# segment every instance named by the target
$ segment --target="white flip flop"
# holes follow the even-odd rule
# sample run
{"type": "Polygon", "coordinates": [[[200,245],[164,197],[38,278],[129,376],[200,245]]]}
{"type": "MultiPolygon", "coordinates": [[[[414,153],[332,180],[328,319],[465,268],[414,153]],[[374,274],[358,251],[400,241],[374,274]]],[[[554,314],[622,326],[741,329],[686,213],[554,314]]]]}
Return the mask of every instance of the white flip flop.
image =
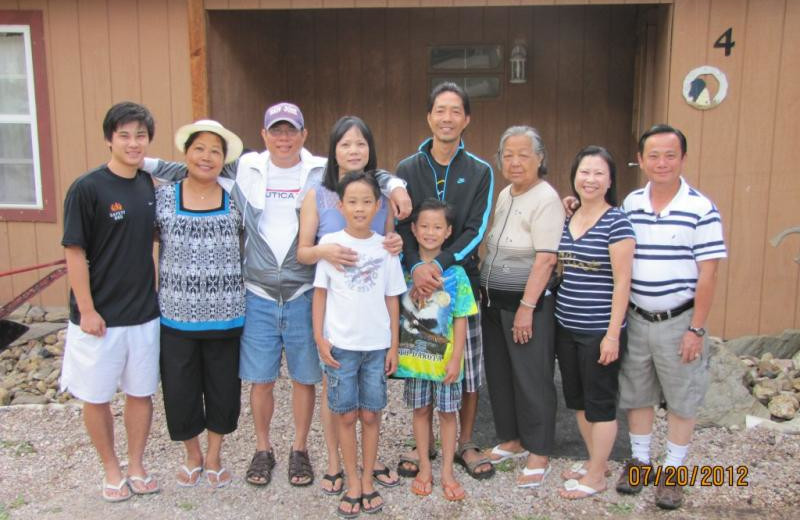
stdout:
{"type": "MultiPolygon", "coordinates": [[[[571,465],[569,469],[570,472],[578,474],[582,477],[586,475],[588,471],[585,467],[586,462],[582,462],[578,461],[571,465]]],[[[607,478],[612,474],[610,470],[606,470],[605,475],[607,478]]],[[[573,480],[572,478],[568,480],[573,480]]]]}
{"type": "Polygon", "coordinates": [[[210,487],[218,489],[226,487],[228,485],[232,482],[232,476],[226,468],[222,467],[221,469],[217,471],[206,469],[205,471],[206,475],[206,479],[210,487]],[[222,474],[227,472],[231,477],[230,479],[224,480],[221,479],[222,474]],[[212,476],[216,478],[216,483],[212,482],[210,478],[208,478],[212,476]]]}
{"type": "Polygon", "coordinates": [[[517,486],[519,488],[534,488],[539,487],[543,484],[545,479],[551,470],[551,465],[549,464],[544,468],[529,469],[531,468],[524,467],[521,474],[525,477],[531,477],[539,475],[543,475],[540,480],[531,482],[523,483],[518,483],[517,486]]]}
{"type": "Polygon", "coordinates": [[[199,483],[202,477],[203,467],[201,466],[196,467],[190,470],[186,465],[182,465],[180,469],[187,477],[187,481],[184,482],[176,478],[178,486],[187,488],[196,487],[199,483]],[[199,472],[197,479],[193,481],[193,476],[199,472]]]}
{"type": "Polygon", "coordinates": [[[490,454],[489,461],[494,465],[498,464],[506,460],[510,460],[523,457],[527,457],[529,453],[526,449],[519,452],[514,452],[502,449],[498,445],[491,448],[490,454]],[[496,459],[492,457],[499,457],[496,459]]]}
{"type": "Polygon", "coordinates": [[[582,484],[576,479],[570,479],[564,482],[564,489],[567,491],[577,491],[585,493],[585,496],[581,497],[561,497],[565,498],[575,500],[583,498],[587,498],[600,492],[604,490],[598,490],[582,484]]]}
{"type": "Polygon", "coordinates": [[[124,478],[116,485],[109,484],[104,477],[102,484],[102,490],[101,497],[107,502],[114,503],[128,500],[134,495],[128,484],[128,480],[124,478]],[[129,493],[115,496],[108,494],[109,491],[120,492],[125,488],[127,488],[129,493]]]}

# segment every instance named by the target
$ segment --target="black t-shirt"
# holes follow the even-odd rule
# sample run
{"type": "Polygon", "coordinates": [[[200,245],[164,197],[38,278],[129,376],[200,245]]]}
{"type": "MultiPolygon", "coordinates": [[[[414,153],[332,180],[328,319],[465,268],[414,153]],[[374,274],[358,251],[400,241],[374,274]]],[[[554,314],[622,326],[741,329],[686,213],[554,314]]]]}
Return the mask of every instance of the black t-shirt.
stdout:
{"type": "Polygon", "coordinates": [[[443,165],[439,163],[435,160],[432,160],[431,163],[436,176],[436,188],[437,196],[440,200],[444,200],[445,190],[445,179],[447,171],[447,165],[443,165]]]}
{"type": "MultiPolygon", "coordinates": [[[[134,178],[128,179],[114,174],[104,165],[81,176],[72,185],[67,193],[64,206],[64,230],[62,246],[80,246],[85,251],[89,268],[90,288],[95,308],[109,326],[127,326],[141,324],[160,316],[155,287],[155,275],[153,257],[153,246],[155,211],[154,189],[151,178],[146,172],[139,170],[134,178]]],[[[75,298],[71,291],[70,296],[70,322],[80,324],[80,315],[75,298]]]]}

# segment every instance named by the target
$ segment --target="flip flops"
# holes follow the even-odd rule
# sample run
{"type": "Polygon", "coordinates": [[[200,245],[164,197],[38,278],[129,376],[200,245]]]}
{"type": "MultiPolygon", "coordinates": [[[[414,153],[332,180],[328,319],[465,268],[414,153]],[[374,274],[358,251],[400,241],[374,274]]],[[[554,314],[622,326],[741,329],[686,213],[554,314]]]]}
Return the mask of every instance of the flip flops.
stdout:
{"type": "Polygon", "coordinates": [[[349,519],[359,516],[361,509],[361,505],[362,497],[350,497],[346,495],[343,495],[340,500],[339,506],[337,508],[336,512],[338,516],[349,519]],[[349,512],[342,509],[342,504],[350,504],[351,511],[349,512]],[[358,504],[359,509],[355,511],[351,510],[358,504]]]}
{"type": "Polygon", "coordinates": [[[525,467],[523,468],[522,473],[523,477],[531,477],[541,475],[541,479],[536,481],[517,483],[517,488],[535,488],[540,487],[551,470],[550,463],[544,468],[538,468],[532,469],[525,467]]]}
{"type": "Polygon", "coordinates": [[[104,477],[102,484],[102,498],[107,502],[114,503],[129,500],[133,495],[132,491],[128,484],[128,480],[124,478],[116,485],[108,484],[104,477]],[[127,489],[127,493],[122,494],[115,496],[110,494],[109,492],[122,492],[123,489],[127,489]]]}
{"type": "Polygon", "coordinates": [[[432,477],[426,481],[420,480],[418,476],[413,479],[411,487],[411,492],[418,496],[427,496],[432,493],[433,481],[432,477]]]}
{"type": "Polygon", "coordinates": [[[444,498],[449,501],[459,501],[463,500],[466,496],[466,492],[462,486],[459,482],[455,482],[448,484],[443,482],[442,485],[444,498]]]}
{"type": "Polygon", "coordinates": [[[492,447],[488,459],[491,463],[495,465],[504,462],[504,461],[518,458],[527,457],[529,453],[526,449],[518,452],[514,452],[502,449],[499,445],[492,447]]]}
{"type": "Polygon", "coordinates": [[[387,479],[391,479],[391,472],[388,467],[384,466],[384,468],[379,470],[373,470],[372,475],[375,482],[380,485],[386,488],[392,488],[397,486],[401,484],[401,481],[399,477],[394,480],[390,480],[386,481],[380,479],[379,477],[382,476],[386,477],[387,479]]]}
{"type": "MultiPolygon", "coordinates": [[[[573,464],[566,470],[562,473],[562,477],[566,480],[572,479],[576,479],[573,475],[578,475],[580,479],[588,473],[585,467],[586,462],[580,462],[580,461],[573,464]]],[[[606,477],[610,477],[612,474],[610,470],[606,470],[605,475],[606,477]]]]}
{"type": "Polygon", "coordinates": [[[366,494],[362,494],[361,499],[361,511],[368,514],[373,514],[377,513],[382,510],[385,504],[381,496],[378,491],[373,491],[372,493],[366,494]],[[381,498],[381,502],[379,505],[372,507],[367,507],[366,502],[371,502],[377,498],[381,498]]]}
{"type": "Polygon", "coordinates": [[[143,477],[128,475],[129,486],[133,494],[140,495],[145,495],[159,493],[161,489],[157,481],[150,475],[143,477]],[[151,483],[155,483],[155,487],[148,489],[151,483]],[[141,486],[137,490],[137,485],[141,486]]]}
{"type": "Polygon", "coordinates": [[[334,496],[340,495],[344,490],[344,475],[343,471],[339,471],[338,473],[334,474],[323,474],[322,479],[331,482],[331,489],[329,490],[322,487],[321,490],[325,495],[334,496]],[[335,487],[337,479],[343,481],[338,488],[335,487]]]}
{"type": "Polygon", "coordinates": [[[200,480],[203,470],[203,466],[198,466],[190,470],[186,465],[182,465],[180,469],[185,475],[187,479],[185,482],[176,477],[176,482],[179,487],[191,488],[197,486],[200,480]],[[193,476],[197,473],[197,477],[193,476]]]}
{"type": "Polygon", "coordinates": [[[210,487],[217,489],[224,488],[232,482],[232,476],[225,467],[223,467],[216,471],[206,468],[205,472],[206,474],[206,479],[210,487]],[[230,477],[226,479],[222,479],[222,475],[227,472],[230,477]],[[212,481],[212,477],[216,478],[216,482],[212,481]]]}
{"type": "Polygon", "coordinates": [[[582,496],[566,496],[562,493],[560,493],[563,499],[564,498],[572,500],[576,500],[589,497],[603,491],[604,490],[598,490],[586,485],[581,484],[577,479],[570,479],[564,482],[564,491],[571,492],[576,491],[584,493],[586,494],[582,496]]]}

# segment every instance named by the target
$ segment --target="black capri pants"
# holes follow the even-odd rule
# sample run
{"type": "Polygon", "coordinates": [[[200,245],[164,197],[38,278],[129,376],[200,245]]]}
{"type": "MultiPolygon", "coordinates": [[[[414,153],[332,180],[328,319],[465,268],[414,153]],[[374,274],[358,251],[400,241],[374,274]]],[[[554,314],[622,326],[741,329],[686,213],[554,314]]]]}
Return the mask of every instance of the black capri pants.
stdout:
{"type": "Polygon", "coordinates": [[[229,434],[237,429],[241,403],[241,382],[239,378],[239,334],[228,337],[191,337],[162,326],[161,330],[160,369],[165,411],[169,435],[172,440],[181,441],[192,439],[206,429],[219,434],[229,434]]]}
{"type": "Polygon", "coordinates": [[[540,298],[533,316],[533,337],[524,344],[514,343],[511,330],[516,312],[486,305],[488,298],[483,298],[482,311],[482,323],[485,367],[497,437],[502,442],[519,439],[523,448],[538,455],[549,455],[553,452],[557,399],[554,381],[555,339],[554,296],[551,294],[540,298]]]}
{"type": "Polygon", "coordinates": [[[620,330],[618,359],[607,365],[601,365],[598,361],[600,354],[600,347],[604,334],[587,334],[571,331],[558,324],[557,329],[556,353],[562,378],[563,391],[567,408],[574,410],[584,410],[587,422],[608,422],[616,419],[618,392],[618,378],[621,360],[627,345],[627,336],[626,329],[620,330]]]}

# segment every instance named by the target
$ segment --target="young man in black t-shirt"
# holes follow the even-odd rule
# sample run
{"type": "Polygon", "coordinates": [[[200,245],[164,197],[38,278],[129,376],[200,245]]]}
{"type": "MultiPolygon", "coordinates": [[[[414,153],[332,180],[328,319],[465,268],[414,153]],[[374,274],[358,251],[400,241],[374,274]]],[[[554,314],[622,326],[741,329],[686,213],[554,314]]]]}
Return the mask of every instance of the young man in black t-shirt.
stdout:
{"type": "Polygon", "coordinates": [[[160,490],[158,483],[148,475],[143,465],[143,455],[152,417],[152,395],[157,391],[159,364],[159,311],[156,297],[153,252],[155,205],[154,189],[150,175],[138,169],[154,133],[154,119],[145,107],[131,102],[115,104],[107,113],[103,123],[105,140],[111,152],[108,163],[84,174],[72,184],[65,198],[63,239],[70,285],[70,314],[60,386],[83,401],[84,424],[104,466],[102,497],[111,502],[126,500],[134,494],[154,493],[160,490]],[[128,476],[123,476],[114,447],[113,419],[109,404],[119,386],[125,393],[125,424],[128,441],[128,476]]]}

